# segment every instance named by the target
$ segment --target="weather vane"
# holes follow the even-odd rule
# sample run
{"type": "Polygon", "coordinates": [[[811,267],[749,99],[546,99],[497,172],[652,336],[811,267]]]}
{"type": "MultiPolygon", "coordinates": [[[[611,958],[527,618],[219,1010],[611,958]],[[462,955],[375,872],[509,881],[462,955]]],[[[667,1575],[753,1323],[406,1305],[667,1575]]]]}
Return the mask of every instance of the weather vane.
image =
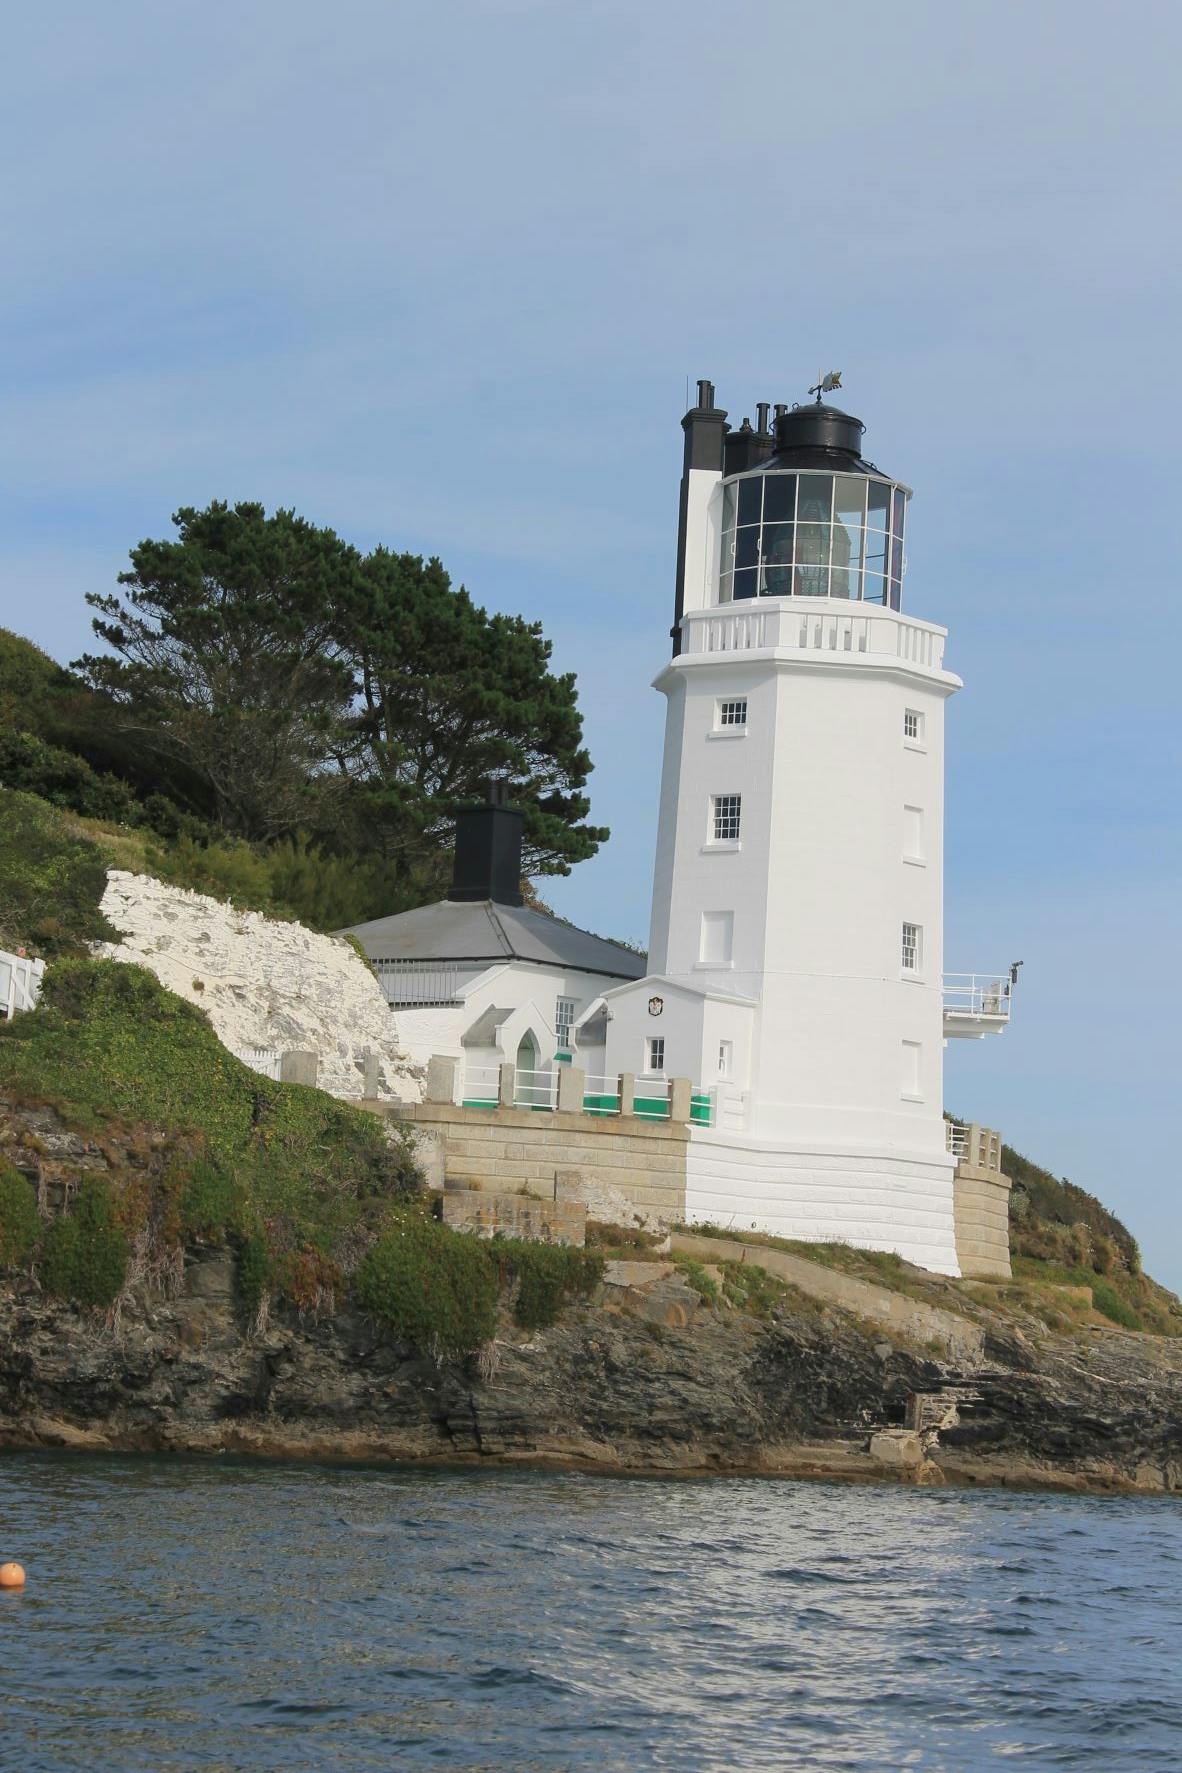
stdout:
{"type": "Polygon", "coordinates": [[[815,395],[817,404],[821,403],[822,395],[833,391],[841,387],[841,370],[821,375],[819,371],[818,384],[809,388],[808,392],[815,395]]]}

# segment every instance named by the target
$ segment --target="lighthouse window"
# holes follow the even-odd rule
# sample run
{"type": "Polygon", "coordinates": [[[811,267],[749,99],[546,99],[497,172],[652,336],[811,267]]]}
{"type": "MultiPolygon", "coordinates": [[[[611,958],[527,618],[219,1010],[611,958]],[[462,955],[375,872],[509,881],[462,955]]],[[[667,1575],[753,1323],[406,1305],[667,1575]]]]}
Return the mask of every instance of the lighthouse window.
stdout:
{"type": "Polygon", "coordinates": [[[718,727],[723,728],[737,728],[746,726],[748,702],[746,697],[720,700],[718,704],[718,727]]]}
{"type": "Polygon", "coordinates": [[[920,969],[922,958],[922,928],[915,923],[903,922],[902,927],[901,962],[904,973],[917,973],[920,969]]]}
{"type": "Polygon", "coordinates": [[[739,841],[741,822],[741,794],[722,794],[711,797],[711,821],[710,828],[712,841],[718,843],[739,841]]]}
{"type": "Polygon", "coordinates": [[[664,1072],[665,1064],[665,1042],[664,1037],[649,1037],[646,1041],[646,1072],[660,1074],[664,1072]]]}
{"type": "Polygon", "coordinates": [[[857,475],[791,474],[774,471],[749,473],[723,486],[719,603],[761,596],[820,596],[900,607],[906,494],[891,484],[857,475]]]}

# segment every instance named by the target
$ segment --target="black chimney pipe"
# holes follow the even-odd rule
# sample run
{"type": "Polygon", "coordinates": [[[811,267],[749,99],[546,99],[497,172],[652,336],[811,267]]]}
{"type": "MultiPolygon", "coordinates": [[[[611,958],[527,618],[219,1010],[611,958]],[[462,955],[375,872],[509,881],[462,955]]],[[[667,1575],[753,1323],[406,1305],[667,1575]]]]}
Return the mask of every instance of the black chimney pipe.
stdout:
{"type": "Polygon", "coordinates": [[[498,781],[490,785],[488,803],[462,810],[457,816],[453,878],[447,897],[452,902],[493,902],[504,905],[522,906],[521,879],[523,839],[523,814],[507,804],[507,784],[498,781]]]}

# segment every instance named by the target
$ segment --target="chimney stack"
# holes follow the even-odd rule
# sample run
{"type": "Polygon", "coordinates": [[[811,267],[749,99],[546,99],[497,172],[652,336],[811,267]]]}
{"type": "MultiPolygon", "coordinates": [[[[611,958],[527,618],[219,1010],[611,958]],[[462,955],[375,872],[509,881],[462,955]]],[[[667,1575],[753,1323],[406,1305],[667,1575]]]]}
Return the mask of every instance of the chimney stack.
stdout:
{"type": "Polygon", "coordinates": [[[452,902],[492,902],[516,907],[522,905],[521,878],[523,839],[523,814],[508,804],[508,787],[502,780],[490,784],[487,804],[462,810],[457,816],[453,878],[447,897],[452,902]]]}

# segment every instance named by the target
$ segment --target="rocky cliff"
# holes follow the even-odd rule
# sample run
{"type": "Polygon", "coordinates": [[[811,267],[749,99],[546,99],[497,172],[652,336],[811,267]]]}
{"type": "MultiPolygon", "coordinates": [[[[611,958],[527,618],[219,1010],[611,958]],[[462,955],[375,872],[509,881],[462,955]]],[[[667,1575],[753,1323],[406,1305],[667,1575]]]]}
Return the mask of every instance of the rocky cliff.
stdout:
{"type": "Polygon", "coordinates": [[[546,1331],[526,1334],[504,1320],[495,1343],[482,1358],[440,1365],[393,1343],[348,1309],[323,1322],[284,1314],[254,1334],[237,1300],[233,1259],[225,1250],[192,1253],[177,1297],[137,1297],[115,1326],[48,1299],[28,1280],[0,1292],[0,1444],[340,1458],[561,1463],[597,1469],[687,1473],[741,1471],[803,1475],[1165,1491],[1182,1489],[1182,1346],[1114,1331],[1069,1338],[990,1319],[982,1359],[959,1368],[845,1313],[789,1293],[768,1320],[704,1301],[681,1276],[654,1269],[653,1283],[638,1286],[630,1263],[591,1301],[546,1331]]]}

